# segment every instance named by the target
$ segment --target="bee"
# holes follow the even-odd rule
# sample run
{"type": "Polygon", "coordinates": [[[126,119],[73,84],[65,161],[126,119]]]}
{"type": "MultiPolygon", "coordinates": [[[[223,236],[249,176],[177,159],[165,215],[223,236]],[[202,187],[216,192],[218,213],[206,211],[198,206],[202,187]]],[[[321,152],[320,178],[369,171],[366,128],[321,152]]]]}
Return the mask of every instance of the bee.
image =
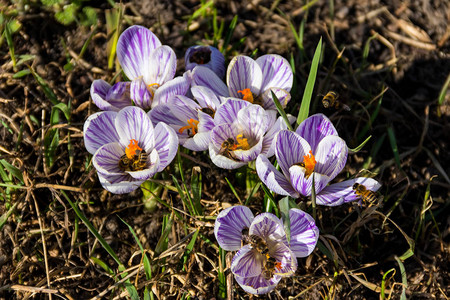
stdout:
{"type": "Polygon", "coordinates": [[[244,242],[248,243],[254,249],[260,253],[268,257],[270,256],[268,254],[269,250],[266,241],[262,238],[260,236],[254,235],[243,234],[243,238],[244,242]]]}
{"type": "Polygon", "coordinates": [[[378,197],[377,197],[376,193],[372,191],[367,189],[364,185],[358,183],[354,183],[353,187],[352,187],[356,195],[360,196],[362,200],[366,201],[371,203],[376,201],[378,197]]]}
{"type": "Polygon", "coordinates": [[[229,138],[223,142],[218,154],[226,157],[235,161],[240,161],[240,159],[231,151],[234,151],[236,143],[234,139],[233,138],[229,138]]]}
{"type": "Polygon", "coordinates": [[[348,105],[341,103],[343,102],[338,101],[339,96],[340,95],[333,91],[329,91],[322,99],[322,104],[324,107],[325,108],[333,108],[338,109],[342,107],[344,110],[349,111],[350,111],[350,107],[348,105]]]}
{"type": "Polygon", "coordinates": [[[268,280],[269,280],[274,276],[276,269],[278,270],[281,268],[279,262],[278,264],[276,260],[274,257],[268,256],[264,264],[264,268],[262,273],[265,279],[268,280]]]}
{"type": "Polygon", "coordinates": [[[202,108],[201,111],[211,116],[212,117],[214,117],[215,113],[215,112],[212,108],[208,107],[204,107],[206,108],[202,108]]]}
{"type": "Polygon", "coordinates": [[[136,150],[136,151],[132,158],[130,159],[126,154],[122,155],[120,159],[118,164],[120,169],[123,171],[137,171],[142,170],[146,167],[147,163],[148,155],[144,150],[136,150]]]}

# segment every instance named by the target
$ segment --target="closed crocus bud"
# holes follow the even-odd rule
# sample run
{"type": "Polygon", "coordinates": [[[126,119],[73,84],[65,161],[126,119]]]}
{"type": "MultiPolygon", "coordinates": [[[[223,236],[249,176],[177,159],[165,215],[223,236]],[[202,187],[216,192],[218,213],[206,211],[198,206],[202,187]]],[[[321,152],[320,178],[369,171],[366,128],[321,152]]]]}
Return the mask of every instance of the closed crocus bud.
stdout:
{"type": "Polygon", "coordinates": [[[185,63],[186,71],[193,70],[196,66],[201,65],[210,69],[219,76],[217,77],[223,78],[225,74],[225,59],[223,55],[217,48],[210,46],[192,46],[186,51],[185,56],[185,63]]]}

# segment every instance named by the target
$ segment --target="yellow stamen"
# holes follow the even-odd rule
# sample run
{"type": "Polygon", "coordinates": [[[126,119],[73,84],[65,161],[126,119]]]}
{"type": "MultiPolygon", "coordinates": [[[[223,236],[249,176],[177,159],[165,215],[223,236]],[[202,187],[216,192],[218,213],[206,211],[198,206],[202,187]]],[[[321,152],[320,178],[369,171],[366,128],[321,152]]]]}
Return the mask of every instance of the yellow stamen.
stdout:
{"type": "Polygon", "coordinates": [[[180,135],[185,130],[192,130],[192,132],[188,135],[192,135],[192,136],[196,134],[198,130],[198,127],[199,121],[198,121],[194,119],[189,119],[188,118],[187,123],[190,124],[183,127],[182,126],[179,130],[180,135]]]}
{"type": "Polygon", "coordinates": [[[242,99],[247,101],[251,103],[255,102],[254,101],[253,95],[250,89],[248,87],[247,89],[239,90],[238,93],[241,93],[243,95],[242,99]]]}
{"type": "Polygon", "coordinates": [[[250,146],[247,139],[243,137],[243,134],[240,134],[236,136],[237,145],[236,143],[236,149],[247,150],[251,147],[250,146]]]}
{"type": "Polygon", "coordinates": [[[142,147],[141,149],[138,145],[138,143],[135,139],[131,139],[130,142],[130,143],[126,149],[125,148],[125,153],[128,158],[131,159],[136,155],[136,151],[142,151],[142,147]]]}
{"type": "Polygon", "coordinates": [[[309,177],[312,173],[314,170],[316,162],[314,155],[312,154],[312,150],[310,150],[309,153],[309,155],[305,155],[304,157],[304,161],[300,164],[306,169],[305,173],[305,177],[309,177]]]}
{"type": "Polygon", "coordinates": [[[156,83],[152,83],[152,84],[147,85],[147,89],[150,93],[153,99],[154,93],[154,91],[161,86],[159,85],[161,84],[156,83]]]}

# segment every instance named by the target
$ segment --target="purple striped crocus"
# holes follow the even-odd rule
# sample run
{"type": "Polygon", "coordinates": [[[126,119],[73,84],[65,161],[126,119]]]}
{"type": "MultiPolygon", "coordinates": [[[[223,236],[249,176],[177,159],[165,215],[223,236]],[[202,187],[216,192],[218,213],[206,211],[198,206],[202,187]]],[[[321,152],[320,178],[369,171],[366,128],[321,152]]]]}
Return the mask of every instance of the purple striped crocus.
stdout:
{"type": "Polygon", "coordinates": [[[316,203],[320,205],[334,206],[360,198],[352,189],[355,182],[362,184],[369,190],[376,191],[380,186],[378,182],[370,178],[361,177],[334,184],[328,185],[341,171],[345,165],[348,153],[348,149],[344,140],[338,136],[337,132],[330,120],[322,114],[316,114],[306,119],[294,132],[283,130],[278,133],[275,144],[275,153],[281,172],[273,166],[265,155],[260,155],[256,161],[256,168],[259,178],[265,183],[268,188],[278,194],[298,198],[302,196],[308,197],[311,195],[313,176],[316,195],[316,203]]]}
{"type": "Polygon", "coordinates": [[[210,131],[214,128],[215,124],[213,119],[216,111],[222,101],[209,89],[203,86],[193,86],[191,90],[194,100],[185,96],[179,95],[169,98],[167,103],[158,105],[151,110],[149,114],[154,124],[161,122],[166,123],[176,131],[180,144],[186,148],[195,151],[202,151],[208,149],[210,141],[210,131]]]}
{"type": "Polygon", "coordinates": [[[293,81],[293,75],[292,70],[287,60],[278,55],[272,54],[262,56],[255,60],[247,56],[242,55],[234,57],[228,66],[226,77],[226,84],[222,82],[218,76],[206,68],[195,68],[193,72],[193,82],[198,85],[203,85],[208,87],[213,90],[216,94],[227,97],[227,96],[242,99],[254,104],[258,104],[266,109],[277,110],[272,98],[271,91],[276,95],[283,107],[285,107],[291,98],[289,93],[292,87],[293,81]]]}
{"type": "Polygon", "coordinates": [[[276,111],[272,110],[266,110],[259,106],[243,100],[232,98],[228,98],[217,110],[214,118],[215,126],[211,132],[211,141],[209,145],[209,154],[212,161],[219,167],[227,169],[235,169],[245,165],[249,162],[254,161],[259,154],[265,154],[268,158],[274,154],[274,149],[273,140],[278,131],[287,127],[281,116],[276,120],[276,111]]]}
{"type": "Polygon", "coordinates": [[[290,241],[288,241],[282,220],[270,213],[264,213],[254,216],[247,206],[234,206],[221,211],[217,217],[214,228],[215,237],[220,247],[228,251],[237,251],[231,262],[231,271],[239,285],[247,292],[253,294],[266,294],[275,288],[281,278],[293,275],[297,268],[297,257],[305,257],[311,254],[315,247],[319,236],[319,231],[312,217],[308,214],[298,209],[289,210],[290,226],[290,241]]]}
{"type": "Polygon", "coordinates": [[[86,149],[93,155],[93,164],[97,171],[102,186],[107,190],[116,194],[128,193],[136,189],[145,181],[168,166],[175,156],[178,149],[178,138],[173,129],[162,122],[153,127],[151,119],[141,108],[130,106],[117,112],[111,111],[100,112],[89,116],[84,125],[84,141],[86,149]]]}
{"type": "Polygon", "coordinates": [[[102,79],[98,79],[93,81],[90,91],[91,97],[95,105],[100,109],[104,111],[118,111],[123,108],[127,106],[131,106],[132,102],[130,96],[130,82],[118,82],[112,86],[108,83],[102,79]]]}
{"type": "Polygon", "coordinates": [[[130,89],[130,97],[136,106],[146,109],[152,108],[172,95],[179,94],[185,94],[191,83],[184,77],[178,77],[174,79],[176,68],[176,56],[173,50],[168,46],[162,45],[159,39],[147,28],[140,26],[134,25],[125,30],[120,36],[117,45],[117,54],[119,62],[126,76],[131,80],[130,89]]]}
{"type": "Polygon", "coordinates": [[[225,59],[223,55],[217,48],[210,46],[204,46],[196,45],[198,46],[193,46],[188,49],[185,54],[185,65],[186,71],[192,70],[197,66],[203,66],[212,70],[218,77],[223,78],[225,74],[225,59]]]}

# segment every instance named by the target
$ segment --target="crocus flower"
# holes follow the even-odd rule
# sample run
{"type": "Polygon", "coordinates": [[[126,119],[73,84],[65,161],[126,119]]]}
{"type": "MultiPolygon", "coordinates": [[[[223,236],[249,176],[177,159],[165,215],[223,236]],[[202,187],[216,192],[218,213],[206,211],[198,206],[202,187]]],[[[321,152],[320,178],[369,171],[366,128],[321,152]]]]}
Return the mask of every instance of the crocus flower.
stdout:
{"type": "Polygon", "coordinates": [[[102,110],[107,111],[118,111],[124,107],[132,105],[129,88],[130,88],[130,82],[118,82],[112,86],[108,83],[102,79],[98,79],[93,81],[90,91],[91,97],[95,105],[102,110]]]}
{"type": "Polygon", "coordinates": [[[174,79],[176,68],[176,56],[173,50],[168,46],[162,45],[158,38],[147,28],[140,26],[134,25],[125,30],[120,36],[117,45],[117,54],[119,62],[126,76],[131,80],[130,91],[130,96],[136,106],[147,109],[156,105],[161,101],[160,98],[166,98],[170,95],[186,92],[190,83],[186,81],[186,77],[178,77],[174,79]]]}
{"type": "Polygon", "coordinates": [[[212,73],[202,69],[197,70],[193,75],[195,84],[207,86],[219,95],[239,98],[261,106],[266,109],[270,109],[277,110],[273,101],[271,91],[276,95],[283,107],[285,107],[291,98],[289,93],[292,87],[293,81],[293,75],[292,70],[287,60],[278,55],[272,54],[260,56],[256,61],[249,57],[241,55],[234,57],[228,66],[226,78],[226,85],[211,74],[212,73]]]}
{"type": "Polygon", "coordinates": [[[258,175],[268,188],[276,193],[297,198],[303,196],[307,197],[311,195],[313,176],[317,204],[332,206],[355,200],[359,197],[353,192],[352,187],[355,182],[362,183],[372,190],[378,189],[379,185],[375,180],[367,178],[358,178],[335,184],[328,185],[341,171],[345,165],[347,159],[348,149],[344,140],[338,136],[337,132],[329,119],[322,114],[316,114],[303,121],[295,132],[284,130],[280,131],[276,138],[275,155],[282,172],[278,171],[269,161],[265,155],[260,155],[256,161],[256,168],[258,175]]]}
{"type": "Polygon", "coordinates": [[[173,159],[178,149],[178,141],[177,136],[173,129],[163,123],[159,123],[154,127],[150,118],[141,108],[130,106],[117,112],[111,111],[100,112],[89,116],[84,125],[84,140],[86,149],[93,155],[93,164],[97,171],[101,183],[104,188],[112,193],[121,194],[130,192],[136,189],[146,180],[150,178],[156,173],[162,171],[173,159]]]}
{"type": "Polygon", "coordinates": [[[194,100],[182,95],[177,95],[169,98],[167,103],[158,105],[151,110],[149,114],[154,124],[160,122],[164,122],[174,129],[178,135],[179,143],[186,148],[195,151],[202,151],[208,149],[210,141],[210,133],[215,125],[213,117],[221,101],[213,92],[206,87],[202,86],[193,86],[191,90],[194,100]]]}
{"type": "Polygon", "coordinates": [[[252,104],[247,101],[230,98],[220,106],[216,112],[214,119],[216,125],[211,132],[211,142],[209,146],[209,152],[211,160],[219,167],[227,169],[233,169],[238,168],[256,159],[259,154],[265,154],[268,158],[274,154],[273,140],[278,131],[287,127],[281,117],[276,120],[276,111],[272,110],[264,110],[261,106],[252,104]]]}
{"type": "Polygon", "coordinates": [[[254,216],[248,207],[242,206],[234,206],[221,211],[217,217],[214,229],[216,240],[223,249],[229,251],[237,251],[231,262],[231,272],[235,275],[235,279],[246,292],[254,294],[266,294],[275,288],[281,278],[293,275],[297,268],[297,257],[305,257],[311,254],[315,247],[319,236],[319,231],[310,215],[298,209],[289,210],[290,226],[290,242],[288,242],[282,220],[270,213],[264,213],[254,216]]]}
{"type": "Polygon", "coordinates": [[[185,54],[185,64],[186,70],[193,70],[196,66],[200,65],[208,68],[212,70],[218,77],[223,78],[225,74],[225,59],[223,55],[217,48],[210,46],[204,46],[196,45],[198,46],[193,46],[188,49],[185,54]]]}

